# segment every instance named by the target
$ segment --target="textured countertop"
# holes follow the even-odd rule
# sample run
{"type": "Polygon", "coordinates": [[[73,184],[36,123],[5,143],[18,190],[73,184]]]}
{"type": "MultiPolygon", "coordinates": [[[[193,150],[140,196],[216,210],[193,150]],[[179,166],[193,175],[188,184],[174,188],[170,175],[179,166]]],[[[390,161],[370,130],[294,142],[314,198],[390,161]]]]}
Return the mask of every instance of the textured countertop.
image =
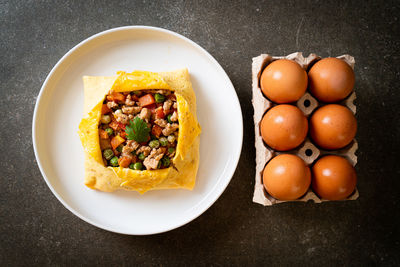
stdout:
{"type": "Polygon", "coordinates": [[[0,122],[1,127],[0,148],[0,266],[110,265],[119,266],[136,264],[155,265],[316,265],[400,265],[399,205],[400,165],[397,160],[400,152],[400,114],[399,110],[400,46],[399,1],[284,1],[180,1],[176,2],[122,1],[112,4],[108,1],[0,1],[0,122]],[[79,219],[66,209],[53,195],[43,179],[34,158],[31,133],[33,108],[41,86],[52,67],[70,49],[85,38],[104,30],[124,25],[146,25],[162,27],[184,35],[201,45],[217,59],[232,80],[241,103],[244,125],[244,141],[239,165],[229,186],[216,203],[196,220],[176,230],[152,236],[124,236],[99,229],[79,219]],[[357,117],[359,125],[357,139],[359,143],[357,171],[360,197],[357,201],[322,203],[289,203],[266,207],[252,203],[255,168],[255,158],[251,98],[251,58],[260,54],[285,55],[297,51],[303,51],[305,55],[313,52],[323,56],[337,56],[348,52],[356,58],[357,117]]]}

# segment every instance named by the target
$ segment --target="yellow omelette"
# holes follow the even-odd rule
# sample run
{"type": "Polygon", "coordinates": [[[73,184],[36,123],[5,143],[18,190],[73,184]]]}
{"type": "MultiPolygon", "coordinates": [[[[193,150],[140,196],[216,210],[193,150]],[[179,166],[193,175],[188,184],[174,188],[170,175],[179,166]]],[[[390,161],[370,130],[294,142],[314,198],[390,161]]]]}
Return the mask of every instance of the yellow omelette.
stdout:
{"type": "Polygon", "coordinates": [[[199,164],[199,145],[201,129],[196,116],[196,98],[190,81],[190,77],[187,68],[169,72],[159,72],[135,71],[131,73],[119,72],[117,76],[103,77],[84,76],[84,114],[79,126],[79,134],[85,154],[85,173],[84,184],[90,188],[109,192],[121,189],[137,191],[141,194],[149,190],[178,188],[193,189],[199,164]],[[134,170],[129,168],[104,166],[99,141],[99,132],[98,128],[101,115],[101,110],[104,99],[109,92],[125,92],[148,89],[158,89],[174,91],[178,107],[179,131],[176,153],[172,160],[172,167],[155,170],[134,170]]]}

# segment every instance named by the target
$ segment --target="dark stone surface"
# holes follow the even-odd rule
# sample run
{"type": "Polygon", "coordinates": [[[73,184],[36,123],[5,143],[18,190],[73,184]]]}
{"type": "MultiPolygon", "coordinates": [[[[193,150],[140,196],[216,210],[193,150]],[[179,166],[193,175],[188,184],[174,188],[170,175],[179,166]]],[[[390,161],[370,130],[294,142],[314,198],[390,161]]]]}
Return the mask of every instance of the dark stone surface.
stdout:
{"type": "Polygon", "coordinates": [[[133,264],[160,265],[319,265],[400,265],[399,204],[400,165],[397,161],[400,150],[399,102],[400,54],[399,1],[289,1],[187,2],[120,1],[113,4],[108,1],[0,1],[0,104],[1,146],[0,165],[1,172],[0,195],[0,266],[27,265],[129,265],[133,264]],[[101,31],[124,25],[149,25],[162,27],[181,33],[204,47],[219,61],[230,77],[239,96],[244,118],[244,140],[241,158],[233,179],[221,198],[206,212],[196,220],[176,230],[159,235],[138,237],[119,235],[98,229],[84,222],[65,209],[52,194],[42,178],[34,158],[31,137],[32,112],[42,83],[53,66],[66,52],[83,39],[101,31]],[[359,142],[358,185],[361,196],[358,201],[325,203],[320,205],[309,203],[291,203],[268,207],[252,203],[255,158],[251,98],[251,58],[265,52],[275,55],[285,55],[295,51],[314,52],[323,56],[335,56],[346,53],[356,56],[356,80],[359,130],[357,137],[359,142]]]}

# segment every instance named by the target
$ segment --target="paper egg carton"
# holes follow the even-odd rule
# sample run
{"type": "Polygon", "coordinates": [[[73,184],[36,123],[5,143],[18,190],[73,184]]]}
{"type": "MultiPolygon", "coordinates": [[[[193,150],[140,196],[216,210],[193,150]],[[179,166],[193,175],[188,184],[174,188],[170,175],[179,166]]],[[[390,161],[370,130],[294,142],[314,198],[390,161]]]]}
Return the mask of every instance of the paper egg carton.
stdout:
{"type": "MultiPolygon", "coordinates": [[[[315,54],[311,54],[307,57],[303,57],[302,52],[296,52],[283,57],[276,57],[265,54],[253,58],[252,67],[252,102],[254,110],[255,139],[256,157],[256,166],[255,185],[253,198],[253,202],[268,206],[288,201],[277,200],[267,193],[262,182],[262,173],[265,166],[274,156],[284,153],[296,154],[306,162],[309,166],[321,156],[327,154],[341,155],[345,157],[355,166],[357,162],[357,157],[355,153],[358,147],[357,141],[355,139],[347,146],[341,150],[329,151],[321,150],[314,145],[308,137],[301,145],[294,150],[282,152],[276,151],[266,145],[261,137],[259,125],[264,114],[271,108],[276,105],[267,99],[263,94],[261,90],[259,81],[262,72],[268,64],[276,60],[285,58],[296,61],[300,66],[308,72],[309,68],[322,58],[315,54]]],[[[308,118],[316,108],[325,104],[317,102],[317,100],[307,91],[295,104],[304,114],[308,118]]],[[[328,201],[320,198],[313,192],[310,185],[309,190],[301,198],[292,201],[301,201],[305,202],[311,200],[317,203],[328,201]]],[[[354,102],[356,95],[354,90],[346,99],[339,103],[349,108],[355,115],[356,109],[354,102]]],[[[343,55],[336,58],[344,60],[354,69],[355,61],[353,57],[348,55],[343,55]]],[[[357,189],[345,200],[354,200],[358,198],[359,194],[357,189]]]]}

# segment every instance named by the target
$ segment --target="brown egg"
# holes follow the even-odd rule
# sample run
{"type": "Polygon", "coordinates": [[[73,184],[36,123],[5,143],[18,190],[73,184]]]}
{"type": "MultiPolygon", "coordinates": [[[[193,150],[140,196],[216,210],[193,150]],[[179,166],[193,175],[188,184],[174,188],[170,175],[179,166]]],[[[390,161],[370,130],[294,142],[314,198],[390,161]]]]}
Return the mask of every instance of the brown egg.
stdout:
{"type": "Polygon", "coordinates": [[[310,70],[308,74],[309,82],[309,87],[310,91],[317,99],[321,101],[330,103],[339,101],[345,98],[350,94],[353,89],[355,81],[355,77],[353,69],[344,61],[340,59],[334,58],[326,58],[317,62],[310,70]]]}
{"type": "Polygon", "coordinates": [[[281,59],[273,62],[268,65],[263,72],[261,76],[260,82],[261,88],[264,94],[272,101],[278,103],[288,103],[296,101],[301,98],[307,89],[308,79],[306,71],[297,63],[294,61],[286,59],[281,59]]]}
{"type": "Polygon", "coordinates": [[[335,104],[330,104],[320,108],[315,111],[310,120],[310,135],[315,144],[324,149],[330,150],[343,148],[351,142],[355,136],[357,129],[357,122],[352,112],[347,108],[341,105],[335,104]]]}
{"type": "Polygon", "coordinates": [[[334,155],[330,155],[322,158],[317,161],[312,168],[312,188],[321,198],[329,200],[341,200],[347,198],[354,190],[356,185],[357,179],[355,170],[353,166],[344,158],[339,156],[334,155]]]}
{"type": "Polygon", "coordinates": [[[308,132],[308,121],[300,109],[294,106],[284,104],[282,105],[278,105],[272,108],[265,114],[260,123],[260,129],[263,140],[273,149],[281,151],[287,151],[295,148],[303,142],[308,132]]]}
{"type": "Polygon", "coordinates": [[[301,158],[295,155],[289,154],[282,154],[273,158],[265,167],[263,173],[263,183],[265,188],[270,195],[277,199],[284,200],[293,200],[299,198],[307,192],[311,182],[311,173],[309,168],[301,158]]]}

